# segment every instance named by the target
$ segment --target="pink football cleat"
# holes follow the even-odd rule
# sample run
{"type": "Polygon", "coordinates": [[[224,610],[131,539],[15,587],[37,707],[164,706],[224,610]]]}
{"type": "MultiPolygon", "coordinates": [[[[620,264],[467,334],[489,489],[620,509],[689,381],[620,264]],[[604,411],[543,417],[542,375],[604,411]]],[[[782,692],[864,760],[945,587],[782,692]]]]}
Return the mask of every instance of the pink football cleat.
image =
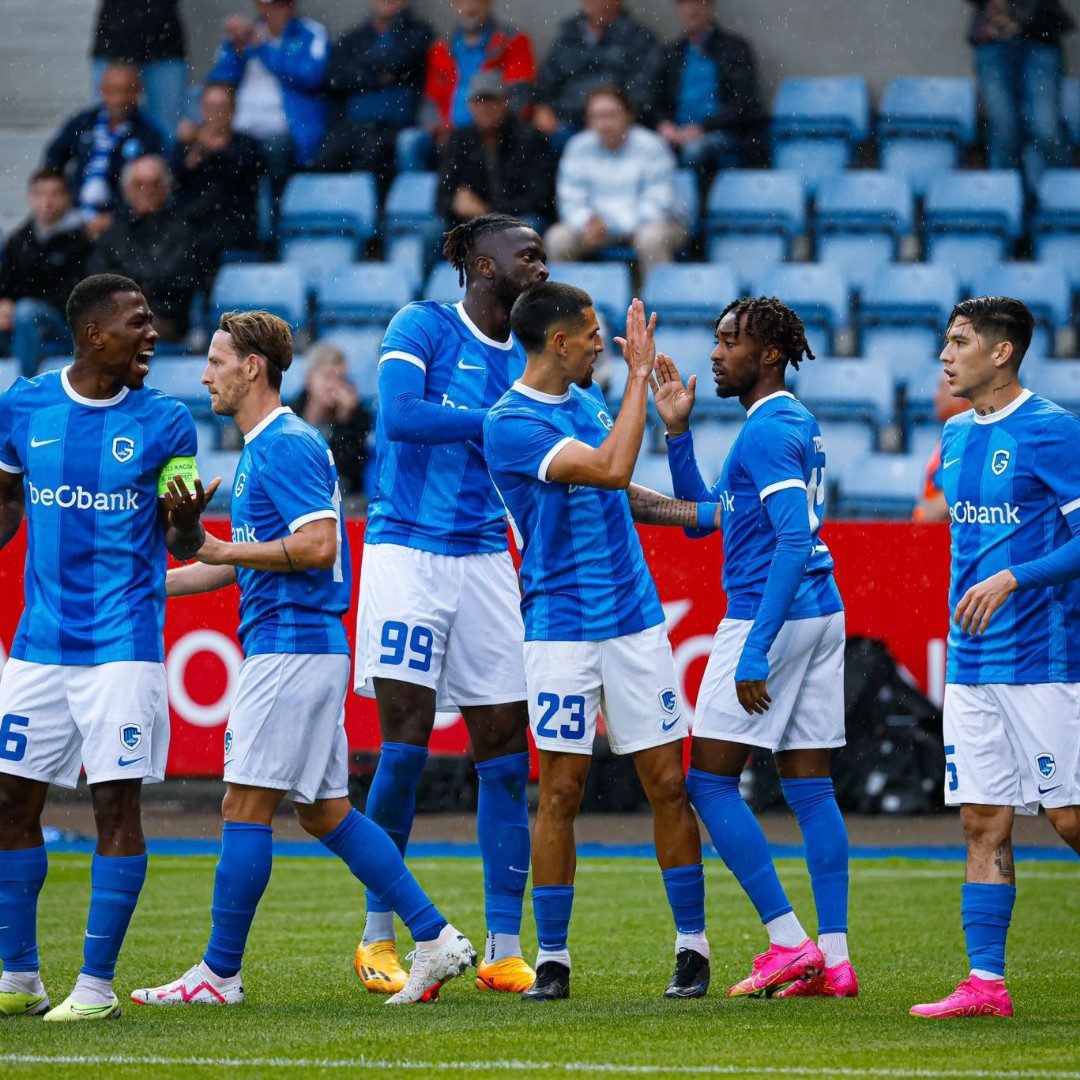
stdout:
{"type": "Polygon", "coordinates": [[[826,967],[821,974],[808,976],[797,980],[776,993],[776,998],[809,997],[857,997],[859,987],[856,974],[850,962],[846,960],[832,967],[826,967]]]}
{"type": "Polygon", "coordinates": [[[760,995],[770,996],[784,984],[811,975],[816,975],[824,971],[824,960],[821,952],[813,941],[807,937],[799,946],[792,948],[771,944],[767,952],[755,956],[751,974],[727,990],[729,996],[760,995]]]}
{"type": "Polygon", "coordinates": [[[951,994],[936,1002],[915,1005],[909,1011],[912,1016],[927,1018],[981,1017],[993,1016],[1008,1017],[1013,1016],[1013,1008],[1003,980],[985,980],[972,975],[962,981],[951,994]]]}

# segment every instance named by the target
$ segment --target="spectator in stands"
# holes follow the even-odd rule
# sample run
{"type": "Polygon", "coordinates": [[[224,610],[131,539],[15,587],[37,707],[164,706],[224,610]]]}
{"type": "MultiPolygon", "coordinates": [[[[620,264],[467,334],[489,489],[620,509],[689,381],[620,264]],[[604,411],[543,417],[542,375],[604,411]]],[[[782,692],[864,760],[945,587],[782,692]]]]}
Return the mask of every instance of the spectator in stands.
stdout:
{"type": "Polygon", "coordinates": [[[583,127],[586,101],[589,92],[599,84],[608,83],[624,88],[639,118],[646,124],[652,121],[660,75],[659,67],[663,53],[654,36],[625,12],[622,0],[582,0],[582,12],[562,22],[558,35],[541,67],[537,85],[533,122],[561,149],[571,135],[583,127]]]}
{"type": "Polygon", "coordinates": [[[176,203],[186,213],[192,225],[199,268],[204,278],[212,277],[221,261],[222,255],[227,249],[254,250],[259,247],[258,214],[258,185],[265,166],[258,142],[250,136],[235,131],[233,126],[235,91],[227,83],[206,83],[201,94],[199,124],[186,120],[179,125],[171,165],[176,184],[176,203]]]}
{"type": "Polygon", "coordinates": [[[656,129],[677,154],[681,165],[694,169],[703,192],[721,164],[740,165],[761,162],[764,119],[758,93],[755,57],[747,41],[722,29],[716,19],[716,0],[674,0],[674,9],[683,29],[683,36],[665,46],[657,112],[659,122],[656,129]]]}
{"type": "Polygon", "coordinates": [[[91,247],[79,214],[73,209],[71,196],[62,172],[44,167],[31,175],[28,186],[29,220],[8,236],[0,260],[0,338],[10,334],[11,353],[19,362],[20,374],[28,378],[36,374],[38,362],[48,346],[69,353],[72,343],[64,311],[70,290],[84,277],[83,268],[91,247]]]}
{"type": "Polygon", "coordinates": [[[1076,26],[1074,21],[1057,0],[967,0],[976,7],[969,32],[986,126],[988,167],[1023,169],[1030,188],[1036,183],[1044,168],[1065,166],[1069,163],[1060,114],[1060,92],[1063,62],[1061,38],[1076,26]]]}
{"type": "Polygon", "coordinates": [[[185,216],[167,207],[173,184],[172,176],[164,159],[157,155],[144,155],[128,163],[121,174],[121,189],[126,210],[99,239],[88,261],[87,273],[112,273],[135,277],[139,282],[155,316],[154,325],[163,343],[179,343],[188,332],[190,303],[198,278],[191,227],[185,216]]]}
{"type": "Polygon", "coordinates": [[[408,0],[369,0],[370,17],[361,25],[343,35],[334,45],[327,71],[327,87],[338,99],[342,113],[329,129],[315,166],[330,171],[359,170],[373,172],[382,191],[388,188],[394,164],[396,138],[401,131],[415,124],[424,80],[426,55],[433,36],[431,27],[410,12],[408,0]]]}
{"type": "MultiPolygon", "coordinates": [[[[942,488],[941,443],[940,437],[926,465],[924,490],[912,516],[915,522],[949,522],[948,506],[942,488]]],[[[933,399],[936,418],[942,425],[950,418],[971,408],[971,403],[967,399],[955,397],[951,394],[946,376],[942,372],[933,399]]]]}
{"type": "Polygon", "coordinates": [[[626,94],[617,86],[601,84],[589,93],[586,104],[587,130],[569,139],[559,164],[557,180],[557,209],[559,221],[546,232],[545,243],[550,263],[596,255],[605,247],[629,242],[633,245],[642,282],[654,264],[671,261],[676,250],[688,238],[685,226],[675,215],[675,158],[660,135],[634,123],[632,107],[626,94]]]}
{"type": "Polygon", "coordinates": [[[184,113],[188,83],[184,27],[179,10],[180,0],[141,0],[140,4],[125,0],[101,0],[92,53],[92,81],[95,94],[106,64],[111,61],[129,62],[138,65],[146,96],[146,113],[165,135],[171,135],[184,113]]]}
{"type": "Polygon", "coordinates": [[[556,157],[546,136],[512,113],[508,93],[498,70],[481,70],[470,79],[467,98],[472,124],[453,131],[440,156],[440,175],[436,207],[440,215],[456,224],[493,211],[524,219],[539,230],[552,219],[556,157]]]}
{"type": "Polygon", "coordinates": [[[294,0],[255,0],[256,19],[234,14],[225,20],[226,39],[221,44],[206,82],[224,82],[236,87],[234,129],[260,141],[276,202],[290,174],[298,167],[309,167],[318,151],[326,128],[327,104],[322,90],[329,51],[328,33],[322,24],[296,14],[294,0]]]}
{"type": "Polygon", "coordinates": [[[142,85],[137,67],[128,63],[110,63],[104,69],[99,88],[100,104],[76,113],[66,122],[44,151],[44,165],[64,172],[90,237],[95,239],[110,225],[119,202],[118,180],[124,163],[144,154],[160,153],[165,145],[162,133],[139,108],[142,85]]]}
{"type": "Polygon", "coordinates": [[[304,420],[319,430],[332,450],[337,468],[342,496],[364,496],[363,476],[367,455],[367,442],[372,426],[371,415],[359,400],[357,389],[348,378],[345,356],[337,347],[327,343],[316,343],[307,353],[304,389],[292,404],[292,410],[304,420]]]}

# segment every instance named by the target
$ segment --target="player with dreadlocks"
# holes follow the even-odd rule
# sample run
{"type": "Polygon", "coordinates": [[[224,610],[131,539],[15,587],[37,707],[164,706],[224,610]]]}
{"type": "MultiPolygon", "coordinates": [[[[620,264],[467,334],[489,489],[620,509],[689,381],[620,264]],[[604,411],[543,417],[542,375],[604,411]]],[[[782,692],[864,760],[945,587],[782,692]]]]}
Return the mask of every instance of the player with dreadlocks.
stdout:
{"type": "MultiPolygon", "coordinates": [[[[385,829],[404,854],[414,817],[417,791],[437,710],[460,710],[468,730],[479,777],[478,836],[484,871],[487,941],[476,982],[479,989],[521,992],[531,987],[536,973],[521,957],[519,934],[530,855],[526,790],[529,769],[522,623],[517,579],[507,546],[505,509],[491,481],[482,452],[482,427],[487,411],[523,372],[527,356],[510,331],[510,309],[524,289],[547,278],[543,241],[528,224],[507,215],[488,214],[459,225],[447,235],[444,253],[466,288],[459,303],[412,302],[394,316],[381,343],[378,385],[380,405],[376,431],[377,490],[369,506],[360,584],[354,689],[377,700],[382,740],[381,755],[366,805],[366,815],[385,829]]],[[[370,991],[390,993],[401,989],[406,977],[397,955],[393,909],[369,890],[365,928],[355,956],[356,973],[370,991]]]]}
{"type": "Polygon", "coordinates": [[[738,397],[748,416],[711,491],[700,475],[688,422],[695,399],[695,377],[685,387],[671,361],[657,363],[656,407],[667,428],[669,462],[678,498],[720,502],[724,547],[723,583],[728,599],[727,612],[716,633],[696,705],[687,789],[718,851],[755,906],[770,937],[769,950],[755,957],[750,975],[730,988],[729,995],[752,995],[853,997],[859,988],[847,951],[848,839],[829,775],[830,748],[844,744],[843,664],[845,637],[843,605],[833,577],[833,559],[819,536],[825,497],[825,452],[816,418],[785,388],[785,370],[813,357],[799,316],[775,298],[744,298],[728,305],[716,321],[716,345],[711,357],[718,397],[738,397]],[[779,882],[763,831],[739,793],[739,777],[752,745],[772,749],[784,796],[800,823],[818,918],[818,944],[809,939],[779,882]]]}

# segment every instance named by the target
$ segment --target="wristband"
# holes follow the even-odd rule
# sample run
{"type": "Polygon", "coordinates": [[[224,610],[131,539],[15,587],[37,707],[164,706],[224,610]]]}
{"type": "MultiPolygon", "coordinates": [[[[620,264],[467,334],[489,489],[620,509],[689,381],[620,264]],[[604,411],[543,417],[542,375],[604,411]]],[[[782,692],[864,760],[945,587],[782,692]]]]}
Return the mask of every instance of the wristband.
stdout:
{"type": "Polygon", "coordinates": [[[288,563],[289,569],[291,571],[295,571],[295,567],[286,546],[284,536],[280,540],[282,550],[288,563]]]}
{"type": "Polygon", "coordinates": [[[697,502],[697,527],[703,529],[712,530],[716,529],[716,519],[717,503],[709,502],[697,502]]]}

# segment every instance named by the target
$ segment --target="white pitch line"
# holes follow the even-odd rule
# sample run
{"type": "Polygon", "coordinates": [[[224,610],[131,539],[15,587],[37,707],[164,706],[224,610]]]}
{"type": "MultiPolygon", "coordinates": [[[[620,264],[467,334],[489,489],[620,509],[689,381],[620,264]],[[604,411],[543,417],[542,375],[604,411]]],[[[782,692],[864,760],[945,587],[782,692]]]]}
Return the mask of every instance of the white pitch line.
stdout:
{"type": "Polygon", "coordinates": [[[97,1056],[8,1054],[0,1056],[0,1063],[19,1064],[142,1066],[199,1066],[220,1068],[247,1067],[270,1069],[320,1068],[325,1069],[391,1069],[432,1072],[469,1071],[494,1072],[534,1072],[545,1070],[587,1074],[709,1076],[921,1078],[931,1080],[1080,1080],[1080,1072],[1051,1070],[963,1070],[815,1067],[722,1066],[646,1065],[520,1061],[409,1061],[361,1058],[352,1059],[220,1058],[174,1058],[142,1056],[97,1056]]]}

